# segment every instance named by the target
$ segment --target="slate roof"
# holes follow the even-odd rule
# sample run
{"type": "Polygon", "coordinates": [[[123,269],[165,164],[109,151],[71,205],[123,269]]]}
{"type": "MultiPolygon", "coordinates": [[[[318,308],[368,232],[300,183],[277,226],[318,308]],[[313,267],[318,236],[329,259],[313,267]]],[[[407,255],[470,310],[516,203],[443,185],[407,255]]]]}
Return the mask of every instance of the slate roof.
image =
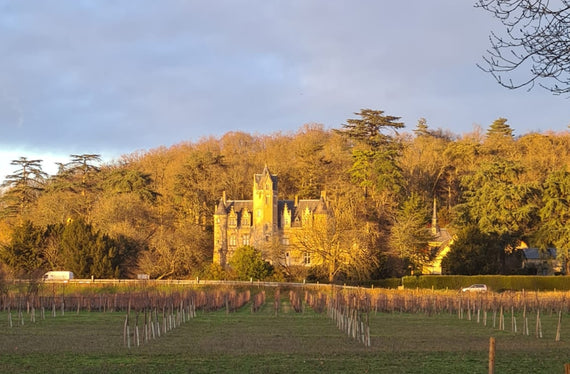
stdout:
{"type": "MultiPolygon", "coordinates": [[[[316,199],[312,199],[298,200],[298,205],[295,207],[295,201],[291,200],[278,200],[278,211],[279,227],[283,227],[281,221],[285,205],[286,205],[291,212],[292,226],[297,218],[301,220],[302,213],[308,208],[312,212],[318,214],[325,214],[327,211],[326,204],[322,198],[320,200],[316,199]]],[[[253,200],[228,200],[224,203],[221,199],[215,214],[218,215],[227,215],[233,207],[235,213],[237,214],[238,222],[241,222],[241,217],[246,208],[253,215],[253,200]]]]}
{"type": "Polygon", "coordinates": [[[269,170],[267,165],[265,165],[263,172],[260,174],[256,174],[254,175],[254,179],[256,184],[259,185],[260,182],[264,175],[268,174],[270,177],[272,181],[273,185],[273,190],[277,192],[278,186],[278,176],[271,173],[269,170]]]}
{"type": "Polygon", "coordinates": [[[557,252],[555,248],[549,248],[543,251],[537,248],[524,248],[523,251],[524,255],[527,260],[536,260],[551,259],[555,259],[557,254],[557,252]]]}

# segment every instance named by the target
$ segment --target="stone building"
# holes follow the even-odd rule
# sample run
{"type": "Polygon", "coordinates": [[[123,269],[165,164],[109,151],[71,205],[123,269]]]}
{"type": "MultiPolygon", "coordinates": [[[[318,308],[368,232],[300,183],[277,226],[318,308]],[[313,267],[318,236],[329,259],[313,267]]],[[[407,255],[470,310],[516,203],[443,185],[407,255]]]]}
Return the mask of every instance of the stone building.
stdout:
{"type": "Polygon", "coordinates": [[[311,226],[314,222],[326,220],[328,216],[326,200],[326,195],[322,192],[320,199],[311,199],[279,200],[278,191],[278,177],[270,172],[266,165],[261,174],[255,174],[253,180],[253,193],[252,200],[226,200],[225,191],[214,213],[214,245],[213,262],[222,266],[226,266],[237,248],[248,245],[260,250],[266,260],[278,261],[285,265],[302,265],[309,266],[316,263],[317,259],[312,259],[309,253],[303,251],[295,245],[295,236],[299,231],[311,226]]]}

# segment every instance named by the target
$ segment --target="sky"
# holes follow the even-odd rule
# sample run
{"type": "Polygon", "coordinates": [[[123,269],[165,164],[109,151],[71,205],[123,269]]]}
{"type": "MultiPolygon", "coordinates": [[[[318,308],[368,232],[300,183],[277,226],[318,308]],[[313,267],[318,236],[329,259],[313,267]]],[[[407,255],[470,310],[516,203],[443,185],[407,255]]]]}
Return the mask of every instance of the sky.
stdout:
{"type": "Polygon", "coordinates": [[[9,163],[17,158],[42,159],[44,172],[56,173],[55,162],[68,162],[71,154],[99,153],[107,163],[123,155],[237,131],[259,134],[295,132],[306,123],[321,123],[327,128],[339,128],[363,108],[385,111],[387,115],[400,116],[408,131],[414,130],[419,118],[426,118],[429,128],[440,128],[458,134],[470,133],[477,125],[485,129],[497,118],[506,117],[516,136],[535,131],[565,131],[570,123],[570,99],[539,88],[512,91],[498,85],[493,77],[476,67],[489,47],[489,32],[503,30],[498,21],[468,0],[409,0],[405,1],[369,0],[160,0],[0,0],[0,182],[17,168],[9,163]]]}

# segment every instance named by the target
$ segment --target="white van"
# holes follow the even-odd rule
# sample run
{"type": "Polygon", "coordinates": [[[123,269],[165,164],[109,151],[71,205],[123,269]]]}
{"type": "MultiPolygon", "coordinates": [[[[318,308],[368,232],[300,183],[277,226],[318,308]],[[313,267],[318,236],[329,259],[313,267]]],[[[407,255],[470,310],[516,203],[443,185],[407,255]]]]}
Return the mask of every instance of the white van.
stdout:
{"type": "Polygon", "coordinates": [[[45,281],[67,281],[74,278],[74,273],[70,271],[50,271],[46,273],[45,273],[43,277],[44,282],[45,281]]]}

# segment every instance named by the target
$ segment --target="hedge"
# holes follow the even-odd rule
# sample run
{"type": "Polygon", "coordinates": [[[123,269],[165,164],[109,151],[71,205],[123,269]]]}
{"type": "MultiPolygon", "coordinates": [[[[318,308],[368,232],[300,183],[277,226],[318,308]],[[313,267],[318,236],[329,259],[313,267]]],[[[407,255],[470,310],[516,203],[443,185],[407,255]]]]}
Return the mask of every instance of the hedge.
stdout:
{"type": "MultiPolygon", "coordinates": [[[[489,289],[493,291],[499,292],[511,290],[513,291],[530,290],[546,291],[551,290],[570,290],[570,277],[560,276],[512,276],[490,275],[466,276],[446,276],[431,275],[427,276],[407,276],[400,279],[398,285],[402,285],[406,288],[454,289],[459,290],[464,287],[474,284],[486,284],[489,289]]],[[[386,282],[387,288],[395,288],[392,283],[386,282]]],[[[380,284],[374,286],[384,287],[380,284]]]]}

